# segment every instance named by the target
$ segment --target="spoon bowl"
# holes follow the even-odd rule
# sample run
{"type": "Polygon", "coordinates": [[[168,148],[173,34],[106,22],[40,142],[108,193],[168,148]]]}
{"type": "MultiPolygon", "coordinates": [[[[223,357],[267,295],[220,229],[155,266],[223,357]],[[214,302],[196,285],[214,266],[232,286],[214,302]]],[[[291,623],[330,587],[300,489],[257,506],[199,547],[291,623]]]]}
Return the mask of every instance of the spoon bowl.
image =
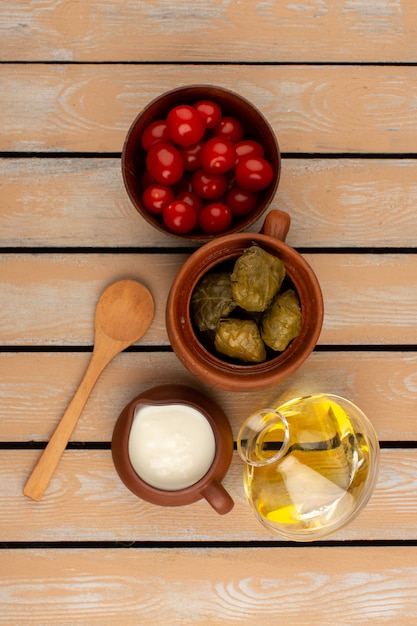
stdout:
{"type": "Polygon", "coordinates": [[[107,341],[119,342],[127,347],[142,337],[147,330],[152,320],[154,312],[153,298],[148,289],[138,282],[131,280],[123,280],[112,284],[103,292],[97,304],[95,315],[95,335],[105,336],[107,341]]]}
{"type": "Polygon", "coordinates": [[[36,501],[40,500],[58,464],[90,394],[100,374],[115,356],[141,338],[149,328],[154,315],[154,301],[148,289],[134,280],[123,280],[112,284],[102,294],[97,305],[95,315],[95,331],[93,355],[82,380],[66,411],[31,474],[23,490],[24,495],[36,501]]]}

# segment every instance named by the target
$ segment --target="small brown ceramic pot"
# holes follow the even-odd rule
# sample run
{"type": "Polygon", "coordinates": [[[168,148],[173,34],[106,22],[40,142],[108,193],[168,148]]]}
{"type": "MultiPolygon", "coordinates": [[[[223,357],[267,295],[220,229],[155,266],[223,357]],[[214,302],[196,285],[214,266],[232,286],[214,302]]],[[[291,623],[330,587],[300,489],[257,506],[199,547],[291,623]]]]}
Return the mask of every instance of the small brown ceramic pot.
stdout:
{"type": "Polygon", "coordinates": [[[279,383],[294,373],[302,364],[316,345],[322,326],[324,310],[322,294],[318,281],[312,269],[302,256],[284,242],[290,225],[290,218],[287,213],[273,209],[267,216],[260,234],[242,233],[221,237],[204,245],[190,256],[184,264],[173,282],[168,298],[166,310],[166,320],[168,335],[174,351],[185,367],[198,378],[212,386],[231,391],[245,391],[256,390],[279,383]],[[234,260],[254,243],[281,259],[285,265],[287,275],[298,295],[302,312],[302,326],[299,334],[284,351],[264,362],[252,365],[229,363],[207,349],[199,340],[193,327],[190,312],[190,305],[192,294],[198,282],[206,273],[225,261],[234,260]]]}
{"type": "Polygon", "coordinates": [[[219,236],[196,231],[183,234],[175,234],[164,225],[161,216],[152,214],[145,208],[142,201],[146,154],[142,147],[141,140],[144,129],[151,122],[165,118],[171,109],[182,104],[192,105],[198,101],[205,99],[215,101],[221,108],[224,116],[233,116],[241,122],[245,131],[245,138],[256,140],[263,145],[266,160],[271,164],[274,174],[273,179],[267,188],[259,192],[257,206],[247,215],[234,219],[231,225],[222,235],[245,230],[262,215],[274,196],[279,182],[281,169],[281,158],[278,143],[272,128],[260,111],[246,99],[230,90],[212,85],[189,85],[169,91],[157,97],[142,110],[133,122],[127,134],[122,151],[122,171],[125,187],[133,205],[145,220],[161,232],[184,240],[202,243],[219,236]]]}
{"type": "Polygon", "coordinates": [[[116,422],[113,433],[112,442],[112,455],[115,468],[124,484],[136,495],[153,504],[164,506],[180,506],[192,503],[203,498],[220,514],[226,514],[232,509],[234,504],[231,497],[220,482],[226,474],[231,462],[233,451],[233,436],[230,424],[222,409],[210,399],[193,388],[181,385],[162,385],[146,391],[134,398],[123,410],[116,422]],[[154,487],[143,480],[136,472],[132,465],[129,454],[129,438],[136,409],[147,406],[162,407],[178,404],[193,408],[200,412],[207,420],[213,432],[215,441],[215,450],[213,462],[205,475],[191,486],[176,490],[166,490],[154,487]]]}

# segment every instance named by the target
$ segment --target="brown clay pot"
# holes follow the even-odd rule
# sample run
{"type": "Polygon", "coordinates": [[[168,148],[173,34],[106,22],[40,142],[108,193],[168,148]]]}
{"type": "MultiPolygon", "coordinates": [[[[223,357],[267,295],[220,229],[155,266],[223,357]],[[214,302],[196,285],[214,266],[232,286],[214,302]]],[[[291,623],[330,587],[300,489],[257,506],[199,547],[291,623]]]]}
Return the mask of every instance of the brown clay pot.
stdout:
{"type": "Polygon", "coordinates": [[[322,294],[318,281],[312,269],[302,256],[284,242],[290,225],[290,218],[287,213],[273,209],[266,218],[260,234],[243,233],[220,237],[204,245],[193,253],[182,266],[172,285],[168,298],[166,310],[166,322],[168,335],[174,351],[185,367],[198,378],[208,384],[225,390],[236,391],[258,390],[278,383],[292,375],[302,364],[316,345],[322,326],[324,310],[322,294]],[[262,363],[250,365],[228,363],[206,349],[198,339],[194,330],[190,314],[190,303],[192,294],[197,283],[206,273],[220,263],[235,259],[245,251],[252,243],[256,243],[268,252],[279,257],[285,264],[287,275],[297,292],[302,311],[302,326],[300,334],[290,344],[285,351],[262,363]]]}
{"type": "Polygon", "coordinates": [[[220,514],[226,514],[233,508],[234,504],[231,497],[220,482],[225,475],[231,463],[233,451],[233,436],[230,424],[222,409],[209,398],[195,389],[181,385],[162,385],[148,390],[134,398],[123,410],[117,420],[114,429],[112,439],[112,455],[115,468],[124,484],[136,495],[153,504],[164,506],[180,506],[192,503],[203,498],[220,514]],[[166,491],[152,486],[145,482],[135,471],[130,461],[128,449],[129,437],[136,407],[152,405],[164,407],[171,404],[183,404],[198,410],[206,417],[213,431],[215,439],[215,454],[213,462],[207,473],[197,482],[186,488],[173,491],[166,491]]]}
{"type": "Polygon", "coordinates": [[[165,118],[172,108],[181,104],[192,104],[202,99],[212,100],[219,104],[224,115],[234,116],[243,124],[246,138],[255,139],[264,146],[265,156],[274,170],[274,178],[268,187],[260,192],[257,207],[247,215],[233,221],[231,227],[222,233],[223,235],[244,230],[260,218],[273,198],[279,183],[281,168],[281,160],[279,146],[273,130],[268,122],[259,110],[246,99],[230,90],[212,85],[189,85],[166,92],[149,103],[139,114],[133,122],[127,134],[122,151],[122,171],[125,187],[132,203],[136,209],[146,221],[165,234],[186,240],[202,243],[219,236],[196,232],[181,234],[176,234],[166,228],[160,216],[151,214],[142,204],[143,187],[142,178],[145,171],[146,154],[141,145],[141,139],[144,129],[150,122],[165,118]]]}

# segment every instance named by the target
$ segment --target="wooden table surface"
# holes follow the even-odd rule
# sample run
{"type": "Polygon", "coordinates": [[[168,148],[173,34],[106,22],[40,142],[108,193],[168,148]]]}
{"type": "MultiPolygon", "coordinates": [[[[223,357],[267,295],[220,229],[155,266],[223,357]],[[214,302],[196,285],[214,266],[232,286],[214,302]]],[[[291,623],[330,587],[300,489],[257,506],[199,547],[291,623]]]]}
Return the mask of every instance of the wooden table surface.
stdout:
{"type": "Polygon", "coordinates": [[[177,2],[173,0],[128,1],[117,0],[11,0],[0,4],[0,549],[0,624],[136,624],[141,625],[226,624],[416,624],[417,606],[417,5],[414,0],[324,0],[299,3],[247,0],[177,2]],[[135,211],[124,190],[120,161],[123,140],[134,117],[150,100],[168,89],[194,83],[210,83],[231,88],[252,101],[271,122],[283,154],[281,182],[271,207],[288,211],[292,221],[287,243],[299,250],[313,267],[322,286],[325,304],[324,326],[316,349],[299,371],[282,385],[259,392],[239,394],[219,391],[198,382],[182,366],[169,346],[164,319],[166,298],[173,278],[192,250],[153,230],[135,211]],[[270,534],[255,520],[243,496],[242,463],[236,453],[224,483],[236,502],[232,513],[220,517],[203,500],[187,507],[160,508],[137,499],[120,481],[112,464],[110,442],[114,423],[125,404],[143,390],[163,382],[184,382],[205,391],[226,410],[235,435],[247,414],[273,401],[314,392],[333,392],[355,401],[373,422],[381,444],[381,467],[376,490],[364,512],[349,526],[318,544],[294,544],[270,534]],[[156,316],[146,337],[111,362],[96,386],[44,498],[38,504],[22,495],[22,487],[70,400],[92,354],[94,307],[105,286],[121,278],[138,279],[155,294],[156,316]]]}

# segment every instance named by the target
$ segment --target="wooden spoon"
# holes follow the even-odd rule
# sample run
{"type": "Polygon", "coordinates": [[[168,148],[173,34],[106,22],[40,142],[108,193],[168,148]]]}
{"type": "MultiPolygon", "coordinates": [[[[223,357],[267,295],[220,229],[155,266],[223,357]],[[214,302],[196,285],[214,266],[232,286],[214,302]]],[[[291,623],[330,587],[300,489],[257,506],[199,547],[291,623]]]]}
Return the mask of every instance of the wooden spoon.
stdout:
{"type": "Polygon", "coordinates": [[[151,293],[141,284],[132,280],[122,280],[111,285],[103,292],[97,304],[95,315],[95,325],[94,348],[91,360],[82,380],[73,398],[31,474],[23,490],[23,494],[36,501],[40,500],[58,464],[90,394],[100,374],[111,360],[118,354],[143,336],[151,324],[154,313],[154,303],[151,293]]]}

